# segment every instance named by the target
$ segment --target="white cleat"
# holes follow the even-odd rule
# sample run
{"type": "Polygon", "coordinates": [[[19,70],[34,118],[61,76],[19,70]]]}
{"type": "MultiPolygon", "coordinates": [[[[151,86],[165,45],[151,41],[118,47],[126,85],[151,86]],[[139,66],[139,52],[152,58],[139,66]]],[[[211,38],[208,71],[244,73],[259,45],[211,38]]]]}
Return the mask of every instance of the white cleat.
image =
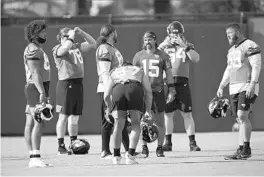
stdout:
{"type": "Polygon", "coordinates": [[[119,156],[114,156],[112,159],[114,165],[118,165],[121,164],[121,159],[123,159],[119,156]]]}
{"type": "Polygon", "coordinates": [[[38,158],[31,158],[29,164],[28,163],[29,168],[40,167],[40,168],[47,167],[52,167],[53,165],[45,163],[42,159],[38,158]]]}
{"type": "Polygon", "coordinates": [[[127,165],[132,164],[138,164],[137,160],[136,162],[135,160],[135,156],[129,155],[131,154],[126,153],[126,163],[127,165]]]}

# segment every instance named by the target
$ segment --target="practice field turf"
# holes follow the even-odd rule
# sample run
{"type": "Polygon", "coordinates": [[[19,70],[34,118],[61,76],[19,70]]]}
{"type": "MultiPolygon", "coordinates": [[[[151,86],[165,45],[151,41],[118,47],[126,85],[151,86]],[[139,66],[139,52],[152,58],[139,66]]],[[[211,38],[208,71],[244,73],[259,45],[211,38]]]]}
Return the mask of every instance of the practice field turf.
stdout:
{"type": "MultiPolygon", "coordinates": [[[[188,139],[187,135],[183,133],[178,133],[173,135],[173,151],[165,153],[166,158],[157,158],[155,153],[156,147],[156,142],[148,145],[151,152],[148,158],[138,158],[139,165],[113,165],[111,160],[100,160],[101,140],[101,135],[83,135],[78,137],[87,139],[91,145],[89,154],[85,155],[57,156],[57,140],[55,136],[44,136],[42,140],[42,156],[45,161],[54,165],[54,167],[48,168],[28,168],[28,152],[23,137],[2,137],[1,142],[1,176],[65,176],[95,176],[99,175],[112,176],[153,176],[168,175],[179,176],[187,175],[192,176],[203,175],[225,175],[232,176],[237,175],[241,176],[248,175],[252,176],[257,175],[264,176],[264,132],[253,132],[251,142],[252,152],[252,156],[249,160],[229,161],[224,160],[224,155],[233,153],[237,146],[237,133],[229,132],[220,132],[216,133],[197,133],[196,138],[198,145],[202,148],[202,152],[189,152],[188,139]]],[[[65,139],[68,145],[69,140],[68,135],[65,139]]],[[[140,143],[137,150],[141,150],[140,143]]],[[[121,163],[125,163],[124,157],[121,163]]]]}

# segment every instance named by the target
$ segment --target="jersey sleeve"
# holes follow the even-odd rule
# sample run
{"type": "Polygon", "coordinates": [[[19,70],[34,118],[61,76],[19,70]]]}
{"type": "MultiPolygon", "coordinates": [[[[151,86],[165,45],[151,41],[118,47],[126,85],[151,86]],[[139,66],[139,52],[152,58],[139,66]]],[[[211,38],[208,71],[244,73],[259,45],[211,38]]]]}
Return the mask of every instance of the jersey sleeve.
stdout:
{"type": "Polygon", "coordinates": [[[166,72],[169,68],[170,70],[172,67],[170,59],[170,56],[168,54],[164,53],[163,56],[163,68],[166,72]]]}
{"type": "Polygon", "coordinates": [[[245,55],[248,57],[250,57],[254,55],[259,54],[261,53],[261,49],[260,46],[253,41],[250,41],[247,46],[246,48],[245,55]]]}
{"type": "Polygon", "coordinates": [[[97,57],[98,61],[106,61],[111,62],[112,58],[110,53],[106,45],[102,45],[98,47],[97,52],[97,57]]]}
{"type": "Polygon", "coordinates": [[[40,60],[40,59],[43,54],[42,52],[38,47],[34,46],[29,46],[25,49],[27,50],[25,54],[25,58],[28,60],[40,60]]]}

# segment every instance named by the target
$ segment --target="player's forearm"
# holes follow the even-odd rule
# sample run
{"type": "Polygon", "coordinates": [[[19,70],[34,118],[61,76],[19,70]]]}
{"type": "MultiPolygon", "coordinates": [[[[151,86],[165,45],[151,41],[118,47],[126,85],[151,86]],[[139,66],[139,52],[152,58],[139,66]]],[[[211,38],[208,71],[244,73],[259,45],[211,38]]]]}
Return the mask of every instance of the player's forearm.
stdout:
{"type": "Polygon", "coordinates": [[[187,55],[191,61],[196,63],[199,62],[200,58],[199,54],[194,50],[188,50],[190,51],[186,52],[187,55]]]}
{"type": "Polygon", "coordinates": [[[96,44],[96,41],[91,35],[80,29],[80,35],[90,44],[96,44]]]}
{"type": "Polygon", "coordinates": [[[73,41],[71,40],[66,40],[68,41],[64,41],[66,42],[58,48],[57,52],[57,56],[62,56],[66,54],[72,47],[73,45],[73,41]]]}
{"type": "Polygon", "coordinates": [[[106,72],[102,74],[101,77],[103,82],[104,88],[104,90],[107,90],[108,86],[109,83],[108,83],[110,79],[110,77],[109,72],[106,72]]]}
{"type": "Polygon", "coordinates": [[[172,73],[171,69],[169,69],[166,71],[166,75],[167,85],[170,84],[174,84],[173,76],[172,73]]]}
{"type": "Polygon", "coordinates": [[[220,83],[219,88],[224,89],[222,88],[226,87],[227,83],[228,84],[230,80],[230,75],[229,77],[230,74],[229,67],[227,67],[223,75],[222,79],[220,83]]]}
{"type": "Polygon", "coordinates": [[[257,83],[258,81],[261,69],[261,55],[259,54],[253,56],[251,56],[253,57],[249,59],[249,61],[251,65],[252,69],[251,74],[251,83],[257,83]]]}
{"type": "Polygon", "coordinates": [[[40,71],[35,71],[32,73],[33,77],[33,81],[37,89],[40,94],[45,94],[45,90],[43,84],[43,80],[40,73],[38,72],[40,71]]]}

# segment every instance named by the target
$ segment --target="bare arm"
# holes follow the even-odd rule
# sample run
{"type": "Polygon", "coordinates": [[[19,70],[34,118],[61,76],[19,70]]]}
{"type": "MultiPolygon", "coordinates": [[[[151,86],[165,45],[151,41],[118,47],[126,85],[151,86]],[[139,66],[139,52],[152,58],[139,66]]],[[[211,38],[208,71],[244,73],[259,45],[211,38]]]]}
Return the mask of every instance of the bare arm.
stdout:
{"type": "Polygon", "coordinates": [[[249,61],[252,68],[251,77],[251,84],[256,84],[258,81],[261,69],[261,54],[255,54],[257,55],[253,55],[249,57],[249,61]]]}
{"type": "Polygon", "coordinates": [[[199,54],[194,50],[190,49],[192,50],[187,51],[186,53],[190,60],[195,63],[199,62],[200,58],[199,54]]]}
{"type": "Polygon", "coordinates": [[[149,113],[151,113],[152,99],[153,99],[151,86],[149,80],[149,78],[145,75],[144,74],[142,83],[145,93],[144,98],[146,106],[146,111],[149,113]]]}
{"type": "Polygon", "coordinates": [[[167,69],[166,72],[167,85],[169,89],[169,93],[166,101],[168,103],[172,102],[174,99],[174,97],[176,93],[174,86],[174,82],[172,73],[171,69],[167,69]]]}
{"type": "Polygon", "coordinates": [[[222,80],[220,83],[219,88],[221,89],[225,88],[228,83],[229,85],[229,80],[230,82],[229,78],[230,70],[230,66],[228,65],[225,70],[223,75],[222,80]]]}
{"type": "Polygon", "coordinates": [[[85,42],[81,43],[81,45],[80,49],[82,52],[86,52],[90,50],[91,49],[95,49],[96,47],[96,40],[89,34],[84,31],[78,27],[75,27],[75,29],[73,29],[85,39],[85,42]]]}
{"type": "Polygon", "coordinates": [[[38,60],[29,60],[27,61],[28,67],[32,75],[33,81],[37,89],[40,94],[40,98],[42,98],[38,101],[43,102],[44,102],[46,97],[45,91],[43,83],[43,79],[40,73],[40,61],[38,60]]]}
{"type": "Polygon", "coordinates": [[[105,103],[107,107],[107,108],[111,108],[112,106],[112,104],[111,97],[114,83],[112,79],[110,78],[112,77],[108,77],[108,81],[107,79],[105,86],[104,99],[105,103]]]}
{"type": "Polygon", "coordinates": [[[63,43],[57,50],[57,51],[56,55],[58,56],[62,56],[66,54],[72,47],[74,38],[75,38],[75,32],[74,30],[70,30],[68,33],[69,37],[68,36],[68,40],[65,40],[67,41],[63,43]]]}

